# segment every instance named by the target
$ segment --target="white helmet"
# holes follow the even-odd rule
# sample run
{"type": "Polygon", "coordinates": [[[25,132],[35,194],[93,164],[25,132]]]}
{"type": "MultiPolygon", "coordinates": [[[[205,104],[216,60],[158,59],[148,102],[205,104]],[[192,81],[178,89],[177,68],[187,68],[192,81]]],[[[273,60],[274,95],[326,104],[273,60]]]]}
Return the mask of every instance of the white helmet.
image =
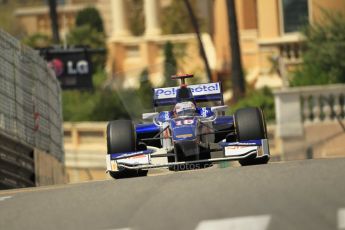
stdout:
{"type": "Polygon", "coordinates": [[[189,101],[185,101],[187,102],[181,102],[176,104],[174,110],[175,114],[178,116],[191,116],[195,115],[196,109],[196,108],[194,103],[189,101]]]}

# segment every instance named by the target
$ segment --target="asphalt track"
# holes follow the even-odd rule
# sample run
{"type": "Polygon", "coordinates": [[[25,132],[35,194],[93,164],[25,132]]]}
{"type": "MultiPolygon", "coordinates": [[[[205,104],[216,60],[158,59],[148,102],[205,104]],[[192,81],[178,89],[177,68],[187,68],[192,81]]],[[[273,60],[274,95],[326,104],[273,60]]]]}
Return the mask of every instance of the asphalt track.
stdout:
{"type": "Polygon", "coordinates": [[[250,229],[254,230],[275,229],[345,229],[345,159],[323,159],[280,163],[276,163],[260,166],[214,168],[138,178],[100,181],[78,184],[8,191],[0,192],[0,230],[25,229],[45,230],[50,229],[92,229],[99,230],[122,229],[236,229],[250,229]]]}

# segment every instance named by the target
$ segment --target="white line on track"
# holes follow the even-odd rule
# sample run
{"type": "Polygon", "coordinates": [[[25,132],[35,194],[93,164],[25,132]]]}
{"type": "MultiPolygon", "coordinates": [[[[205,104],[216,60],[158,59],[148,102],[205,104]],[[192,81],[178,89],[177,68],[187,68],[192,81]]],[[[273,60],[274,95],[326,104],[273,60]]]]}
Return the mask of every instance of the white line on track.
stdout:
{"type": "Polygon", "coordinates": [[[339,229],[343,230],[343,229],[345,230],[345,208],[341,208],[343,209],[339,209],[338,212],[338,229],[341,230],[339,229]]]}
{"type": "Polygon", "coordinates": [[[13,197],[11,196],[3,196],[5,197],[0,197],[0,202],[5,200],[10,199],[13,197]]]}
{"type": "Polygon", "coordinates": [[[271,215],[260,215],[258,216],[250,216],[231,218],[212,220],[205,220],[200,222],[197,227],[196,230],[208,230],[212,229],[223,230],[230,230],[228,229],[235,230],[267,230],[271,219],[271,215]]]}

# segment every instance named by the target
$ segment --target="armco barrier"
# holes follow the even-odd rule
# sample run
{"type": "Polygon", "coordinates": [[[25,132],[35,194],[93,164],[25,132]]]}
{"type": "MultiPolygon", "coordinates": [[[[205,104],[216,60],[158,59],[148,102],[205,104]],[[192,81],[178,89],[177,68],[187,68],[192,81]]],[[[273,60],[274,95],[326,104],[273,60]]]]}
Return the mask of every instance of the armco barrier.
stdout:
{"type": "MultiPolygon", "coordinates": [[[[51,156],[62,166],[64,162],[63,139],[62,124],[61,101],[61,91],[59,83],[54,74],[45,61],[39,56],[37,52],[23,45],[17,40],[5,32],[0,30],[0,184],[4,184],[4,188],[10,188],[31,186],[41,184],[48,184],[37,181],[40,177],[37,173],[41,172],[37,164],[43,165],[42,161],[36,164],[37,157],[34,156],[38,152],[51,156]]],[[[53,161],[49,157],[46,161],[53,161]]]]}

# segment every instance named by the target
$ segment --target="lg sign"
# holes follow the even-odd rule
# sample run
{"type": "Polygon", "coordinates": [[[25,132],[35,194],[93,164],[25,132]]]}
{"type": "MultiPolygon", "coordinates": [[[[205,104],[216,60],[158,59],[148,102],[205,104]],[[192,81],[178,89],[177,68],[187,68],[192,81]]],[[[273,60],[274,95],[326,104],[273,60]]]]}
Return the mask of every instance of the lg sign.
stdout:
{"type": "Polygon", "coordinates": [[[87,48],[81,48],[59,49],[49,48],[47,49],[40,50],[41,55],[48,61],[50,67],[52,67],[56,74],[58,80],[60,81],[62,89],[93,89],[92,80],[92,64],[90,60],[90,55],[87,48]]]}
{"type": "Polygon", "coordinates": [[[72,74],[70,75],[78,74],[82,75],[89,74],[89,63],[85,60],[81,60],[75,63],[72,61],[68,61],[67,64],[67,74],[72,74]]]}

